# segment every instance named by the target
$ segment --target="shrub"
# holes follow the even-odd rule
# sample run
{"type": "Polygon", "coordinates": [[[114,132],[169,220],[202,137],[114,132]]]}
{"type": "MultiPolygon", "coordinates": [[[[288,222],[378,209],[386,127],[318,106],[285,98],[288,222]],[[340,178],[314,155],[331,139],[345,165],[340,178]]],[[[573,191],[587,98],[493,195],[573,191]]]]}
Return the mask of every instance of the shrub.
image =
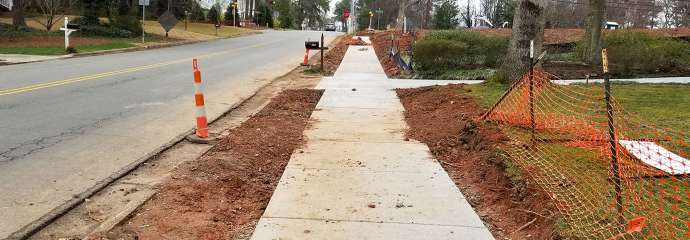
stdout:
{"type": "Polygon", "coordinates": [[[19,37],[32,36],[42,36],[57,35],[61,35],[61,32],[51,32],[40,30],[33,29],[29,27],[23,26],[16,27],[12,25],[8,24],[0,23],[0,37],[5,38],[11,39],[19,37]]]}
{"type": "Polygon", "coordinates": [[[65,50],[66,53],[69,54],[73,54],[78,52],[77,49],[71,46],[66,49],[65,50]]]}
{"type": "Polygon", "coordinates": [[[506,53],[509,39],[502,37],[485,37],[476,32],[453,30],[432,31],[415,44],[413,48],[414,59],[418,70],[425,71],[439,71],[457,69],[495,68],[500,65],[500,60],[506,53]]]}
{"type": "Polygon", "coordinates": [[[99,25],[88,25],[84,26],[81,26],[79,33],[83,36],[96,36],[116,38],[130,38],[136,35],[130,31],[123,29],[116,28],[99,25]]]}
{"type": "MultiPolygon", "coordinates": [[[[642,32],[626,30],[616,30],[605,35],[603,47],[608,49],[610,63],[612,70],[615,74],[623,76],[633,76],[637,74],[646,74],[660,72],[685,72],[690,71],[690,43],[680,40],[653,36],[642,32]]],[[[578,50],[582,48],[582,43],[577,46],[578,50]]]]}
{"type": "Polygon", "coordinates": [[[143,29],[142,28],[141,22],[137,16],[132,15],[128,14],[129,15],[120,15],[112,17],[110,26],[113,28],[123,30],[129,31],[129,32],[134,35],[140,35],[143,29]]]}

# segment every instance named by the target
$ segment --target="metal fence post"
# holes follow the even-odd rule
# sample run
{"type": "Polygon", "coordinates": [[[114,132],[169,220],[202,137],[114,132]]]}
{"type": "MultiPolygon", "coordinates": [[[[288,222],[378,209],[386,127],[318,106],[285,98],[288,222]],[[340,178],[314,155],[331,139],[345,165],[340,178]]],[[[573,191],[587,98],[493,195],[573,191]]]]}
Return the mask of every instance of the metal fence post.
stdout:
{"type": "Polygon", "coordinates": [[[530,117],[531,139],[533,143],[535,140],[535,129],[536,127],[534,109],[534,96],[533,89],[534,71],[534,67],[535,63],[534,58],[534,42],[532,39],[530,42],[530,52],[529,56],[530,58],[529,81],[529,101],[528,99],[530,117]]]}
{"type": "Polygon", "coordinates": [[[619,224],[624,224],[623,205],[621,182],[619,171],[619,164],[617,150],[617,142],[615,132],[614,117],[614,113],[611,101],[611,91],[609,71],[608,62],[607,49],[602,49],[602,64],[604,76],[605,99],[609,134],[609,142],[611,154],[611,169],[613,176],[615,192],[616,192],[616,205],[619,224]]]}
{"type": "Polygon", "coordinates": [[[321,36],[320,51],[321,59],[321,63],[320,68],[322,74],[324,70],[324,39],[324,35],[323,32],[321,36]]]}

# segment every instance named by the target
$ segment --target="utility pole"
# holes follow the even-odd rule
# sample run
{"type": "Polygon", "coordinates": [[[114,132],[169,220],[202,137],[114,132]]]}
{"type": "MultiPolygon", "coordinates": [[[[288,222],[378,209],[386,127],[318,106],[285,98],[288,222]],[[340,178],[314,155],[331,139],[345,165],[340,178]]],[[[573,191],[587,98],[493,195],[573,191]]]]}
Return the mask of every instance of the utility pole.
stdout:
{"type": "Polygon", "coordinates": [[[348,33],[352,34],[353,33],[355,32],[354,27],[354,20],[355,8],[356,0],[351,0],[350,3],[350,15],[347,22],[348,26],[348,33]]]}
{"type": "Polygon", "coordinates": [[[237,27],[236,17],[237,13],[237,0],[233,0],[231,4],[232,4],[233,23],[233,26],[236,27],[237,27]]]}
{"type": "Polygon", "coordinates": [[[141,24],[142,28],[142,44],[146,43],[145,42],[145,28],[144,30],[145,24],[145,12],[146,6],[150,4],[150,0],[139,0],[139,5],[143,6],[142,7],[142,20],[141,24]]]}
{"type": "Polygon", "coordinates": [[[380,27],[380,22],[381,16],[383,13],[383,12],[382,8],[379,7],[377,11],[377,28],[378,30],[382,29],[380,27]]]}
{"type": "Polygon", "coordinates": [[[371,10],[369,13],[369,25],[368,29],[370,30],[372,29],[372,25],[373,13],[371,10]]]}

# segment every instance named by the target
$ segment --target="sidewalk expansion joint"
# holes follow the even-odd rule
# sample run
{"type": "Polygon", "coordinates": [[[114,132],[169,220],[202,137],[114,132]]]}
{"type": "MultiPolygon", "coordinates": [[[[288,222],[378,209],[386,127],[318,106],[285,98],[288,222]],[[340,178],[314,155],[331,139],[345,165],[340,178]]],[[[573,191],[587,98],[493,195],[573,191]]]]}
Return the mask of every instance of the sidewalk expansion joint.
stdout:
{"type": "MultiPolygon", "coordinates": [[[[428,175],[421,171],[406,171],[384,170],[375,170],[353,167],[347,169],[339,168],[327,168],[305,167],[297,167],[288,165],[285,169],[298,170],[309,170],[320,171],[343,172],[351,172],[368,174],[381,173],[392,173],[411,174],[428,175]]],[[[433,172],[435,176],[438,172],[433,172]]]]}
{"type": "Polygon", "coordinates": [[[461,227],[482,229],[486,227],[482,226],[459,225],[447,224],[422,223],[408,222],[384,221],[357,220],[338,219],[316,218],[289,217],[267,216],[263,216],[263,218],[277,219],[300,220],[316,221],[339,222],[351,222],[364,223],[385,224],[389,224],[412,225],[432,226],[445,227],[461,227]]]}

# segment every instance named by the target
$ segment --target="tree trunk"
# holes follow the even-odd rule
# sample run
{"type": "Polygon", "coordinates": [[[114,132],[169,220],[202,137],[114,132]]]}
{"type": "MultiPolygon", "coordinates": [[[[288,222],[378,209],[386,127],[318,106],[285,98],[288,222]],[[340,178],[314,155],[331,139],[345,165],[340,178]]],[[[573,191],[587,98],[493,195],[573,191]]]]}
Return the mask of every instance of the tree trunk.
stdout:
{"type": "Polygon", "coordinates": [[[530,41],[534,40],[534,53],[536,58],[540,54],[542,50],[545,20],[544,8],[541,2],[536,2],[529,0],[518,0],[516,11],[513,21],[513,29],[508,51],[499,73],[501,77],[505,81],[512,82],[518,79],[529,71],[530,63],[530,41]]]}
{"type": "Polygon", "coordinates": [[[581,53],[584,60],[591,64],[600,64],[601,60],[602,38],[602,25],[604,21],[604,14],[606,11],[606,5],[605,0],[589,0],[589,12],[587,18],[586,32],[583,40],[584,46],[581,53]]]}
{"type": "Polygon", "coordinates": [[[399,9],[398,10],[398,17],[397,24],[398,24],[397,28],[402,29],[403,29],[405,19],[406,11],[406,10],[410,3],[409,4],[409,0],[401,0],[399,9]]]}
{"type": "Polygon", "coordinates": [[[26,23],[24,15],[24,1],[26,0],[13,0],[13,6],[12,10],[13,24],[15,28],[17,28],[21,26],[26,26],[26,23]]]}

